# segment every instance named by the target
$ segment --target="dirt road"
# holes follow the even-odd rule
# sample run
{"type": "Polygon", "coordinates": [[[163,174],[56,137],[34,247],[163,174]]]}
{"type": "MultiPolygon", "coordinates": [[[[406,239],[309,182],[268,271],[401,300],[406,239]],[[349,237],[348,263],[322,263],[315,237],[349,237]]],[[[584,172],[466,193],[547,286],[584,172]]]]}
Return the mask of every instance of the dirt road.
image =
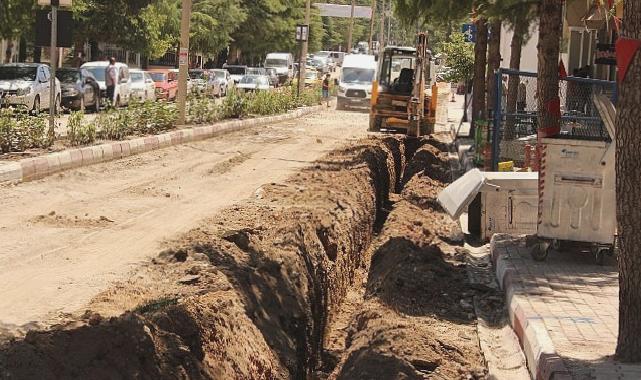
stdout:
{"type": "Polygon", "coordinates": [[[349,140],[365,136],[367,125],[367,114],[328,110],[302,119],[244,131],[201,142],[172,147],[116,161],[67,172],[35,182],[0,188],[0,275],[0,329],[27,328],[58,319],[60,314],[78,311],[96,294],[115,281],[124,279],[139,264],[163,248],[163,242],[197,225],[201,219],[215,214],[217,210],[253,195],[262,184],[279,181],[323,154],[349,140]]]}

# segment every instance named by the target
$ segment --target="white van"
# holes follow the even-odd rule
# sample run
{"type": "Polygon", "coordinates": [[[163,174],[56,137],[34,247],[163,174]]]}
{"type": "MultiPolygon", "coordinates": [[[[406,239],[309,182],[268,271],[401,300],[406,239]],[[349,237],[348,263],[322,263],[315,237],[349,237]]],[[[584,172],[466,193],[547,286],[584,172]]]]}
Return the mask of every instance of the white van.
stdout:
{"type": "Polygon", "coordinates": [[[337,109],[344,109],[350,107],[357,107],[362,108],[370,106],[371,93],[372,83],[375,78],[377,66],[374,55],[353,54],[345,56],[340,73],[337,104],[337,109]]]}
{"type": "MultiPolygon", "coordinates": [[[[126,64],[117,62],[115,65],[116,66],[118,82],[115,87],[114,96],[114,105],[117,107],[129,104],[130,96],[131,79],[129,73],[129,69],[126,64]]],[[[109,61],[95,61],[84,63],[81,67],[92,73],[96,79],[99,85],[102,98],[106,98],[106,85],[105,81],[106,73],[106,69],[109,64],[109,61]]]]}
{"type": "Polygon", "coordinates": [[[264,64],[264,68],[274,68],[276,71],[279,79],[279,83],[282,84],[288,83],[293,77],[294,59],[292,54],[288,53],[269,53],[266,57],[264,64]]]}

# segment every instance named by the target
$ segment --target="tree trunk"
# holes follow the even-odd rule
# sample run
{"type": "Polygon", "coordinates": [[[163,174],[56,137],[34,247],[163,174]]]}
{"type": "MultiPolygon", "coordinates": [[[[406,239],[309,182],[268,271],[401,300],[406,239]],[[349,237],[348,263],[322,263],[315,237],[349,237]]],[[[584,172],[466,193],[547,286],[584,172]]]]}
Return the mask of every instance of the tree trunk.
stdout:
{"type": "MultiPolygon", "coordinates": [[[[638,128],[641,113],[641,50],[637,52],[629,67],[624,81],[620,81],[619,86],[616,125],[616,187],[618,234],[619,238],[619,332],[616,353],[616,359],[627,362],[641,362],[641,356],[641,288],[641,212],[641,168],[639,164],[641,160],[641,135],[638,128]]],[[[641,40],[641,0],[625,0],[624,7],[623,37],[641,40]]]]}
{"type": "Polygon", "coordinates": [[[542,0],[539,9],[540,20],[539,33],[538,56],[537,102],[538,110],[538,137],[554,136],[560,132],[560,109],[559,86],[559,60],[562,18],[562,12],[563,0],[542,0]]]}
{"type": "Polygon", "coordinates": [[[502,23],[500,19],[495,19],[490,24],[490,32],[488,45],[486,81],[487,85],[487,109],[492,109],[495,113],[497,108],[501,106],[500,102],[496,104],[497,87],[495,71],[499,70],[501,58],[500,54],[501,30],[502,23]]]}
{"type": "MultiPolygon", "coordinates": [[[[520,63],[525,34],[530,26],[525,21],[525,20],[518,17],[514,20],[514,27],[513,36],[511,42],[510,62],[509,67],[513,70],[520,70],[520,63]]],[[[518,87],[520,80],[518,75],[510,75],[508,83],[507,95],[506,114],[511,115],[516,114],[517,104],[518,87]]],[[[515,137],[515,120],[514,116],[507,116],[506,121],[506,125],[503,137],[504,140],[513,140],[515,137]]]]}
{"type": "Polygon", "coordinates": [[[486,90],[485,81],[486,77],[487,47],[487,21],[485,18],[479,17],[476,22],[477,31],[475,48],[474,49],[475,58],[474,67],[473,92],[472,107],[472,120],[473,124],[480,119],[485,119],[486,101],[486,90]]]}

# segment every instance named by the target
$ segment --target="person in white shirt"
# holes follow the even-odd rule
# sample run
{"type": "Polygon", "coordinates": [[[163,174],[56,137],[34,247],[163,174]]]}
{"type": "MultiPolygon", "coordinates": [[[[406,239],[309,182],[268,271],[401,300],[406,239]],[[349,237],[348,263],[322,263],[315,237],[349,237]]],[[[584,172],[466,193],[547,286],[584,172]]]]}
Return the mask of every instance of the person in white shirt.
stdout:
{"type": "Polygon", "coordinates": [[[109,64],[106,68],[105,82],[106,86],[107,98],[109,102],[113,105],[115,101],[114,98],[115,92],[115,88],[117,81],[117,69],[115,65],[116,61],[114,57],[110,57],[109,60],[109,64]]]}

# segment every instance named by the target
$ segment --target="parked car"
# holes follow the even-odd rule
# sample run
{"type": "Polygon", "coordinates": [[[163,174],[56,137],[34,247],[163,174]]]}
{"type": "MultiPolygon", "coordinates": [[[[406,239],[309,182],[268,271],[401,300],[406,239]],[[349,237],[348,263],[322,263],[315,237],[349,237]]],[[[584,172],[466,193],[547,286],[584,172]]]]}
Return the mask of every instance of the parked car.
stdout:
{"type": "Polygon", "coordinates": [[[155,94],[157,99],[160,99],[170,101],[175,99],[177,95],[178,84],[177,83],[177,77],[175,73],[168,70],[153,70],[149,72],[149,74],[154,82],[155,86],[155,94]]]}
{"type": "Polygon", "coordinates": [[[311,68],[305,71],[304,85],[307,87],[310,87],[314,85],[319,82],[319,75],[318,71],[312,68],[311,68]]]}
{"type": "Polygon", "coordinates": [[[188,71],[189,75],[189,80],[191,81],[192,85],[191,91],[193,91],[200,94],[204,94],[208,89],[208,81],[207,74],[206,70],[202,69],[191,69],[188,71]]]}
{"type": "Polygon", "coordinates": [[[246,71],[246,75],[266,75],[266,69],[261,67],[248,67],[246,71]]]}
{"type": "MultiPolygon", "coordinates": [[[[20,106],[24,106],[34,114],[39,114],[41,110],[50,109],[50,80],[51,76],[49,66],[44,64],[18,63],[0,65],[0,105],[20,106]]],[[[53,106],[56,111],[60,109],[61,95],[60,81],[55,79],[55,103],[53,106]]]]}
{"type": "MultiPolygon", "coordinates": [[[[116,107],[122,106],[128,104],[130,96],[130,82],[129,69],[127,65],[123,63],[118,62],[114,65],[116,66],[118,82],[116,83],[113,102],[116,107]]],[[[106,73],[106,69],[109,64],[109,61],[95,61],[93,62],[88,62],[80,66],[92,74],[99,84],[102,98],[106,99],[106,85],[105,81],[106,73]]]]}
{"type": "Polygon", "coordinates": [[[225,69],[212,69],[212,75],[213,79],[219,83],[221,96],[226,96],[228,92],[229,88],[234,87],[234,82],[231,77],[230,73],[225,69]]]}
{"type": "Polygon", "coordinates": [[[270,90],[272,87],[269,82],[269,78],[265,75],[245,75],[236,86],[241,92],[249,92],[270,90]]]}
{"type": "MultiPolygon", "coordinates": [[[[179,70],[180,69],[169,69],[168,72],[171,73],[173,79],[176,83],[176,86],[178,86],[179,70]]],[[[192,93],[193,89],[193,82],[190,76],[188,74],[187,79],[187,94],[192,93]]]]}
{"type": "Polygon", "coordinates": [[[155,83],[149,73],[141,70],[130,70],[131,84],[131,97],[135,99],[143,102],[148,101],[155,101],[156,99],[155,83]]]}
{"type": "Polygon", "coordinates": [[[88,108],[99,113],[101,100],[100,95],[100,87],[94,76],[87,70],[82,68],[78,69],[74,68],[61,68],[56,71],[56,78],[61,82],[62,105],[64,108],[72,110],[83,110],[88,108]]]}
{"type": "Polygon", "coordinates": [[[228,65],[226,64],[222,67],[227,70],[230,74],[235,83],[239,83],[242,78],[247,74],[247,66],[241,65],[228,65]]]}
{"type": "Polygon", "coordinates": [[[285,84],[291,81],[293,77],[293,69],[294,59],[292,53],[269,53],[266,57],[264,64],[265,67],[272,67],[276,69],[280,84],[285,84]]]}
{"type": "Polygon", "coordinates": [[[278,87],[280,83],[276,68],[266,68],[265,71],[270,80],[270,84],[274,87],[278,87]]]}
{"type": "Polygon", "coordinates": [[[315,56],[311,61],[311,66],[313,67],[318,71],[324,74],[324,73],[328,73],[330,70],[330,68],[327,57],[321,57],[315,56]]]}

